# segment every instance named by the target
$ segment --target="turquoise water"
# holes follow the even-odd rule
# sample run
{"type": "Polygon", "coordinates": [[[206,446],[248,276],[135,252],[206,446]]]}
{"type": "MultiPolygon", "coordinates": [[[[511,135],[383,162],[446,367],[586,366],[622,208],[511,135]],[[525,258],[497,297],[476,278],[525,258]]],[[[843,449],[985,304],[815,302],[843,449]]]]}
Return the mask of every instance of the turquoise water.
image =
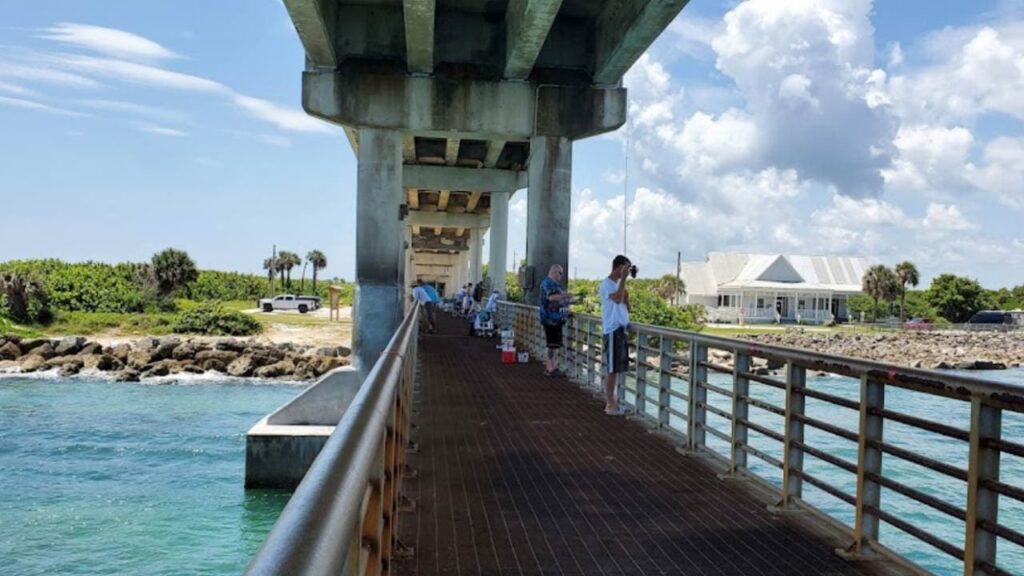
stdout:
{"type": "MultiPolygon", "coordinates": [[[[967,443],[887,420],[884,431],[885,442],[966,470],[968,455],[967,443]]],[[[886,390],[886,409],[969,430],[970,408],[968,403],[892,388],[886,390]]],[[[964,543],[965,523],[883,487],[882,509],[961,548],[964,543]]],[[[910,487],[953,504],[962,509],[966,507],[966,483],[884,454],[883,474],[910,487]]],[[[882,522],[880,541],[929,571],[945,576],[963,574],[961,561],[882,522]]],[[[808,416],[857,433],[860,417],[855,411],[808,398],[804,409],[808,416]]],[[[847,440],[805,425],[805,441],[811,446],[857,465],[857,445],[847,440]]],[[[804,471],[851,495],[856,495],[856,479],[853,474],[805,454],[804,471]]],[[[804,482],[804,499],[851,527],[854,520],[854,507],[804,482]]],[[[809,388],[856,401],[860,399],[860,382],[852,379],[831,376],[808,378],[809,388]]],[[[1024,574],[1024,549],[1004,540],[998,542],[998,565],[1013,574],[1024,574]]],[[[1024,533],[1024,504],[1003,496],[1000,500],[1000,523],[1024,533]]],[[[1024,460],[1004,454],[1001,461],[1000,481],[1017,486],[1024,486],[1024,460]]],[[[1003,439],[1024,444],[1024,414],[1003,412],[1003,439]]],[[[1024,386],[1024,369],[974,373],[966,375],[1024,386]]],[[[780,487],[782,471],[749,454],[748,463],[750,470],[780,487]]],[[[784,407],[784,392],[755,382],[750,383],[751,397],[784,407]]],[[[781,443],[752,431],[748,434],[750,445],[782,461],[781,443]]],[[[782,432],[783,417],[751,406],[750,415],[752,421],[776,432],[782,432]]],[[[707,424],[727,434],[731,431],[730,422],[709,412],[707,424]]],[[[728,457],[728,443],[708,434],[707,447],[728,457]]],[[[731,399],[709,391],[709,404],[730,411],[731,399]]],[[[721,388],[732,389],[731,376],[713,373],[708,380],[721,388]]],[[[686,412],[686,402],[673,397],[673,408],[686,412]]],[[[677,380],[672,387],[685,394],[686,384],[677,380]]],[[[686,421],[672,419],[672,426],[683,427],[686,421]]],[[[656,390],[648,389],[648,397],[655,398],[656,390]]]]}
{"type": "Polygon", "coordinates": [[[199,380],[174,385],[124,384],[83,378],[71,380],[0,378],[0,572],[3,576],[102,574],[160,575],[183,574],[222,575],[241,573],[288,499],[288,493],[243,490],[245,433],[258,419],[299,392],[298,385],[199,380]]]}

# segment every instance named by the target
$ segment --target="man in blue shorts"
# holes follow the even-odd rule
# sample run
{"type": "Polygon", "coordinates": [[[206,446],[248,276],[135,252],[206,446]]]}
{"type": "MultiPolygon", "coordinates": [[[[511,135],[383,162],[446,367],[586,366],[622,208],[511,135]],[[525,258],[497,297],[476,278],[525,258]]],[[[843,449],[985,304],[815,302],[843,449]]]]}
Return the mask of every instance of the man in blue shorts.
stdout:
{"type": "Polygon", "coordinates": [[[558,352],[563,346],[562,328],[567,316],[568,307],[571,303],[573,297],[564,290],[560,283],[563,273],[563,268],[556,264],[550,267],[548,276],[544,278],[540,286],[540,317],[545,333],[547,345],[547,356],[544,376],[559,377],[565,376],[558,368],[558,352]]]}

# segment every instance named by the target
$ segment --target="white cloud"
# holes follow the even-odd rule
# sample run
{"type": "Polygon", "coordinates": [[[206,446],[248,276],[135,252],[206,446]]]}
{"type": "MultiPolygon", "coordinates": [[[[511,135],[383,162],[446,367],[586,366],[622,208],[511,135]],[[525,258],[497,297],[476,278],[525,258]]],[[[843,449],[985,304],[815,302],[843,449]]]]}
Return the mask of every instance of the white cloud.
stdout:
{"type": "Polygon", "coordinates": [[[130,114],[165,122],[180,122],[187,118],[185,114],[181,112],[153,106],[145,105],[133,102],[110,100],[91,99],[82,101],[81,104],[87,107],[99,110],[130,114]]]}
{"type": "Polygon", "coordinates": [[[1024,138],[999,137],[993,140],[985,147],[984,154],[985,164],[981,167],[968,166],[967,179],[980,189],[990,194],[1006,205],[1018,209],[1024,209],[1024,192],[1021,187],[1024,180],[1024,138]]]}
{"type": "Polygon", "coordinates": [[[155,66],[116,59],[66,54],[52,56],[52,61],[57,65],[85,74],[91,74],[131,83],[176,90],[227,94],[231,91],[223,84],[197,76],[168,70],[155,66]]]}
{"type": "Polygon", "coordinates": [[[314,118],[297,109],[287,108],[262,99],[246,96],[239,94],[235,94],[232,99],[234,103],[238,105],[252,116],[276,125],[280,128],[292,131],[322,133],[334,133],[333,129],[323,121],[314,118]]]}
{"type": "Polygon", "coordinates": [[[950,128],[931,125],[904,125],[899,130],[894,140],[894,146],[899,151],[891,167],[881,172],[890,190],[934,191],[936,187],[950,187],[962,182],[965,167],[968,163],[971,150],[974,144],[974,136],[968,129],[959,126],[950,128]]]}
{"type": "Polygon", "coordinates": [[[139,123],[134,126],[139,131],[146,133],[163,136],[179,137],[183,137],[187,136],[187,133],[168,127],[147,123],[139,123]]]}
{"type": "Polygon", "coordinates": [[[58,115],[76,117],[86,117],[90,115],[84,113],[55,107],[35,101],[18,98],[0,96],[0,105],[12,107],[58,115]]]}
{"type": "Polygon", "coordinates": [[[180,57],[159,44],[141,36],[117,29],[73,23],[59,23],[46,29],[39,37],[121,58],[152,60],[174,58],[180,57]]]}
{"type": "Polygon", "coordinates": [[[949,205],[938,203],[930,203],[927,208],[926,215],[922,223],[925,231],[963,231],[975,228],[963,215],[959,208],[955,205],[949,205]]]}
{"type": "Polygon", "coordinates": [[[36,57],[28,64],[0,59],[0,78],[11,78],[20,80],[80,89],[92,89],[99,88],[103,85],[94,79],[75,73],[54,69],[45,62],[40,61],[36,57]]]}
{"type": "Polygon", "coordinates": [[[900,207],[876,198],[856,198],[834,193],[832,207],[826,210],[817,211],[812,214],[812,220],[820,225],[840,227],[861,226],[899,226],[908,225],[909,221],[900,207]]]}
{"type": "Polygon", "coordinates": [[[889,55],[888,68],[893,68],[898,67],[904,63],[904,55],[901,44],[898,42],[894,42],[889,44],[889,55]]]}
{"type": "Polygon", "coordinates": [[[34,96],[37,94],[32,90],[28,89],[16,84],[0,81],[0,92],[5,92],[20,96],[34,96]]]}

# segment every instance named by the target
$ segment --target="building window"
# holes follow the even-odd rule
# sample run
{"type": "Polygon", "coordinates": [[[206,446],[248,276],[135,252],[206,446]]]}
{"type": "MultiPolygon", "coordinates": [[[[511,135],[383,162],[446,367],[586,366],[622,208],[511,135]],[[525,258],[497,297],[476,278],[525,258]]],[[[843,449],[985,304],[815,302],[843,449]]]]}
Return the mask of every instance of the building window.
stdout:
{"type": "Polygon", "coordinates": [[[764,299],[762,298],[758,298],[757,301],[757,308],[759,309],[763,309],[764,307],[764,299]]]}
{"type": "Polygon", "coordinates": [[[805,300],[801,299],[798,302],[798,309],[802,310],[805,309],[806,303],[805,305],[805,300]]]}

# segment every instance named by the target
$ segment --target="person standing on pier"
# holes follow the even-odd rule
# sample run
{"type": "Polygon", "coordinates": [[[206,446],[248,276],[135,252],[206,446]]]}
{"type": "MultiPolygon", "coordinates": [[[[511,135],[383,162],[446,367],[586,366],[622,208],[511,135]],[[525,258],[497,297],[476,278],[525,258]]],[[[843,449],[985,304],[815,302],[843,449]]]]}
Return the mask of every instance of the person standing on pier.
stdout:
{"type": "Polygon", "coordinates": [[[572,296],[564,290],[560,282],[563,274],[563,269],[560,265],[556,264],[550,267],[549,272],[540,285],[540,300],[539,305],[541,322],[544,328],[547,346],[547,356],[544,375],[552,377],[564,377],[564,373],[558,369],[558,354],[563,345],[562,328],[567,315],[567,309],[572,300],[572,296]]]}
{"type": "Polygon", "coordinates": [[[604,368],[606,373],[605,379],[606,415],[624,415],[625,411],[618,403],[618,397],[616,393],[616,385],[618,374],[626,372],[629,366],[627,331],[630,311],[627,278],[633,268],[629,259],[621,254],[613,258],[611,274],[602,282],[599,290],[602,312],[604,368]]]}

